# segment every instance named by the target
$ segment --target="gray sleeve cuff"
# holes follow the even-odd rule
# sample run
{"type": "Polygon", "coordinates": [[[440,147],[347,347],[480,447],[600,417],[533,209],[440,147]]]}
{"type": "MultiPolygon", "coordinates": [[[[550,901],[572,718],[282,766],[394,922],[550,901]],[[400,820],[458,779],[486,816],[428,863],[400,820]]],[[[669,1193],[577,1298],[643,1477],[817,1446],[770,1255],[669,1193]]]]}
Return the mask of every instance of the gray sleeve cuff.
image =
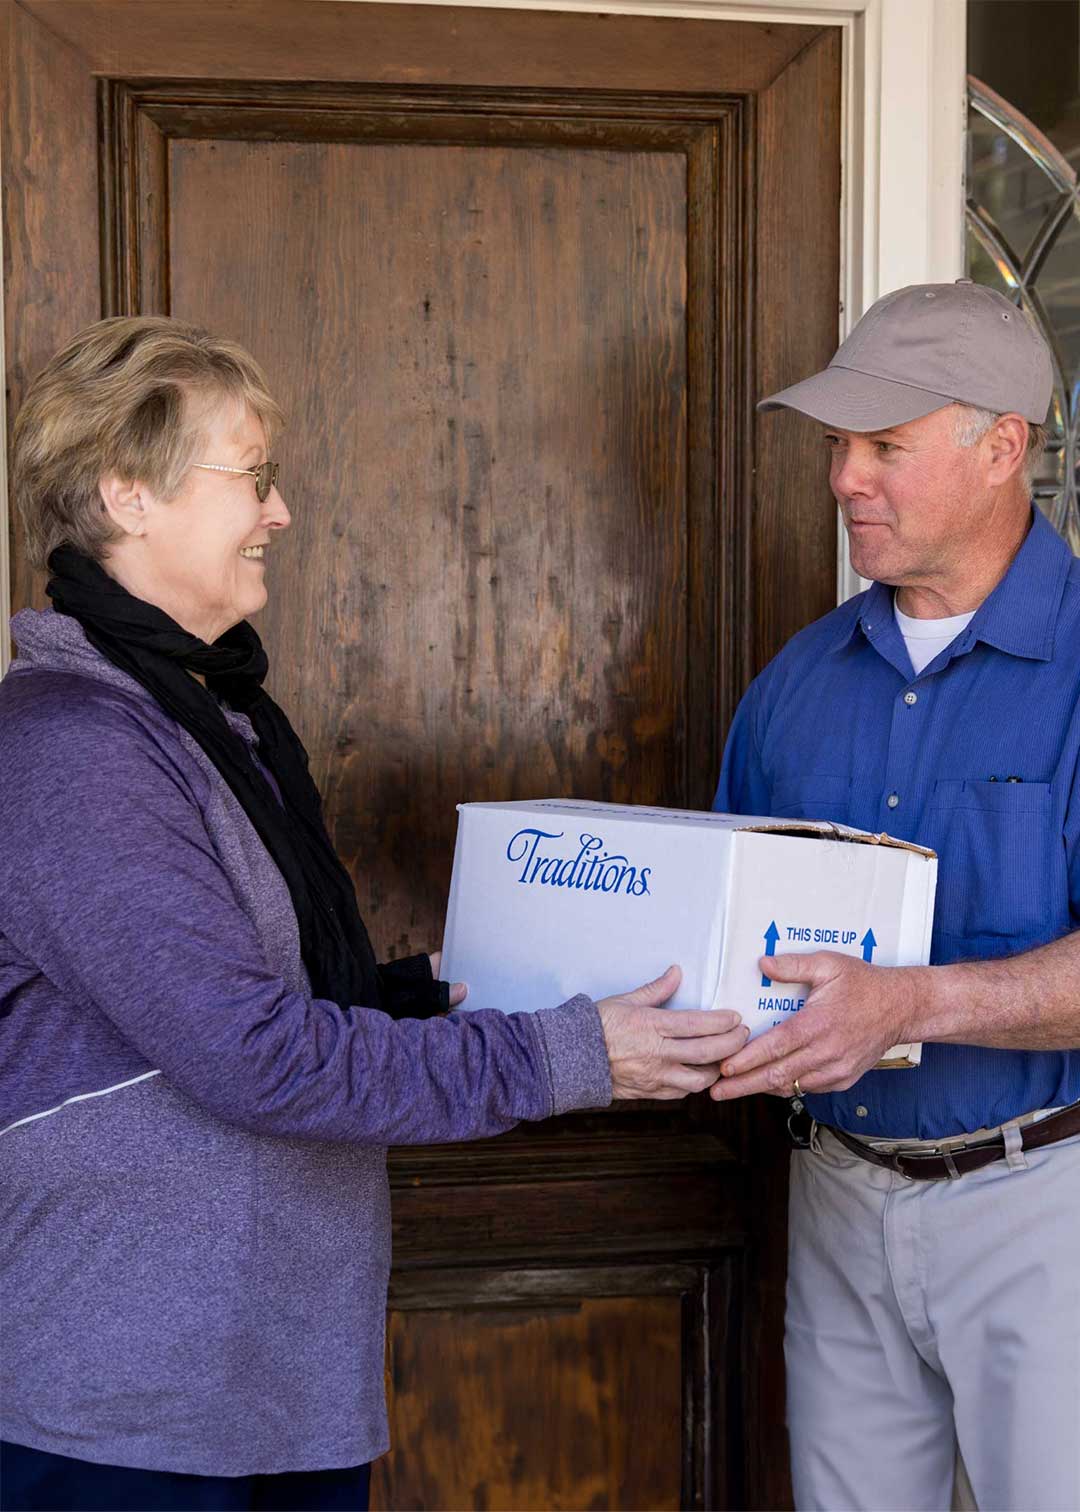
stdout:
{"type": "Polygon", "coordinates": [[[612,1088],[608,1056],[600,1018],[595,1004],[589,997],[579,994],[557,1007],[536,1012],[534,1019],[547,1062],[553,1114],[608,1106],[612,1099],[612,1088]]]}

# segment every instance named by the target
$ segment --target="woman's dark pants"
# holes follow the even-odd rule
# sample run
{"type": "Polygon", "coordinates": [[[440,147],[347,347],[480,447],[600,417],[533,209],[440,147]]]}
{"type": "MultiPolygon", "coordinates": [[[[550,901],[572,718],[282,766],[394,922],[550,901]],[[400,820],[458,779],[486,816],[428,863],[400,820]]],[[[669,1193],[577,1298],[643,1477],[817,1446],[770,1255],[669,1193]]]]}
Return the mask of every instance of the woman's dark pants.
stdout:
{"type": "Polygon", "coordinates": [[[75,1459],[0,1441],[0,1512],[159,1512],[316,1512],[368,1512],[370,1465],[331,1470],[237,1477],[214,1477],[110,1466],[75,1459]]]}

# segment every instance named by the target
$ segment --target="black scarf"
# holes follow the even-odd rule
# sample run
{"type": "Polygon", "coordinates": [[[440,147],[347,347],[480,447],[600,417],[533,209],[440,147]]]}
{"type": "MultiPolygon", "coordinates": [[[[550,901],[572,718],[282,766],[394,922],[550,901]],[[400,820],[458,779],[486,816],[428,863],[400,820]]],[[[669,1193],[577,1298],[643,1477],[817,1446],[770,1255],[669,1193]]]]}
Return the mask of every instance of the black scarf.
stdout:
{"type": "Polygon", "coordinates": [[[51,577],[46,590],[57,611],[78,620],[89,642],[108,660],[140,683],[169,715],[195,739],[234,794],[285,879],[296,913],[302,956],[315,997],[335,1001],[343,1011],[355,1006],[383,1009],[395,1015],[421,1017],[447,1008],[446,984],[433,983],[426,955],[379,967],[356,901],[351,879],[335,853],[324,824],[320,797],[309,771],[308,755],[284,713],[262,687],[269,665],[257,633],[245,620],[210,645],[188,632],[157,607],[132,596],[96,562],[65,545],[49,556],[51,577]],[[230,728],[218,700],[249,717],[259,742],[259,760],[274,778],[281,795],[280,804],[241,737],[230,728]],[[205,689],[189,672],[205,676],[205,689]]]}

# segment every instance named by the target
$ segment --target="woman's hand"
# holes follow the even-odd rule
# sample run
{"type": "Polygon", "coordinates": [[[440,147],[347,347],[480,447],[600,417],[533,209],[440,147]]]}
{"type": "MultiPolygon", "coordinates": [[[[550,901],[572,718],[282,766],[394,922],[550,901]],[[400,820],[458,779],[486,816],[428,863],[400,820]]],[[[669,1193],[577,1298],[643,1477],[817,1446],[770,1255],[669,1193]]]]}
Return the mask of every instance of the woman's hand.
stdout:
{"type": "Polygon", "coordinates": [[[720,1063],[741,1049],[750,1035],[738,1014],[729,1010],[673,1010],[660,1007],[676,992],[681,980],[681,968],[672,965],[659,979],[624,994],[603,999],[598,1003],[611,1069],[613,1099],[674,1099],[710,1088],[720,1075],[720,1063]]]}
{"type": "MultiPolygon", "coordinates": [[[[467,997],[468,989],[464,982],[450,984],[449,1001],[451,1008],[458,1006],[467,997]]],[[[428,954],[433,978],[439,981],[441,966],[441,950],[428,954]]]]}

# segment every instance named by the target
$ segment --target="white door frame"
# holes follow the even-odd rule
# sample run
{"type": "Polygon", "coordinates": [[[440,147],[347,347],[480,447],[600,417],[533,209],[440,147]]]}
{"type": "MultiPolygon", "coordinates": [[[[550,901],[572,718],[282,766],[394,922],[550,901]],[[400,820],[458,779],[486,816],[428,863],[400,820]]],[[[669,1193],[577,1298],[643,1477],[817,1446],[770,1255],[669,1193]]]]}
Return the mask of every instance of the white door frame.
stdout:
{"type": "MultiPolygon", "coordinates": [[[[835,25],[841,29],[843,55],[840,338],[879,295],[909,283],[953,279],[963,274],[963,169],[967,0],[662,0],[471,0],[472,6],[496,9],[531,9],[797,24],[835,25]]],[[[6,447],[0,447],[0,674],[9,659],[10,575],[6,447]]],[[[838,532],[837,597],[845,598],[860,586],[848,563],[844,532],[838,532]]],[[[0,434],[6,436],[4,385],[0,385],[0,434]]],[[[0,364],[3,360],[3,291],[0,287],[0,364]]],[[[461,4],[461,0],[410,0],[429,5],[461,4]]]]}

